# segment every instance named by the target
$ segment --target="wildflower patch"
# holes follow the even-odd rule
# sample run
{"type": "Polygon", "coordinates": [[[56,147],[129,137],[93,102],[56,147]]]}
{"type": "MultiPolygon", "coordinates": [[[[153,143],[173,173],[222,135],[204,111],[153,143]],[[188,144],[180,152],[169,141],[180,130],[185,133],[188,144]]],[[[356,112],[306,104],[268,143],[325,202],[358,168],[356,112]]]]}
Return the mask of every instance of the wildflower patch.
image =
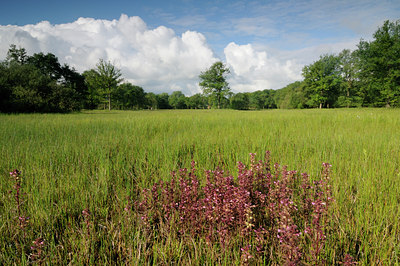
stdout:
{"type": "Polygon", "coordinates": [[[225,174],[223,170],[206,171],[207,182],[202,188],[196,174],[195,163],[192,161],[192,169],[181,169],[177,172],[173,172],[171,182],[158,182],[150,189],[143,189],[142,194],[142,199],[137,205],[137,211],[146,230],[158,232],[158,237],[175,232],[176,238],[185,239],[189,238],[199,241],[203,240],[210,245],[220,245],[221,249],[229,248],[240,239],[243,263],[247,263],[252,260],[269,261],[276,261],[287,264],[307,263],[318,264],[324,264],[324,245],[328,232],[329,210],[332,200],[329,178],[331,164],[323,163],[320,179],[312,182],[307,174],[300,174],[296,171],[288,171],[286,166],[270,165],[270,153],[266,152],[264,161],[255,162],[255,154],[250,154],[252,163],[248,167],[242,163],[238,162],[238,173],[237,177],[225,174]]]}

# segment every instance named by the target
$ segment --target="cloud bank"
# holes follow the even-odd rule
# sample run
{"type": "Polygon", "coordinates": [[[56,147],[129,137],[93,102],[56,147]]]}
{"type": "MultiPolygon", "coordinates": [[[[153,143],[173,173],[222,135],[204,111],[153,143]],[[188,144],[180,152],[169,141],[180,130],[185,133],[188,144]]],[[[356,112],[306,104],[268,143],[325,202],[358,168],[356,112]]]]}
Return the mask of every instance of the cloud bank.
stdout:
{"type": "MultiPolygon", "coordinates": [[[[250,44],[241,45],[231,42],[224,49],[224,58],[218,58],[208,44],[203,34],[195,31],[187,31],[178,36],[172,29],[162,26],[150,29],[140,17],[129,17],[124,14],[117,20],[98,20],[90,18],[81,18],[71,23],[53,25],[46,21],[34,25],[16,26],[0,26],[0,60],[4,59],[11,43],[26,48],[28,54],[40,52],[55,54],[62,63],[66,63],[81,72],[95,67],[99,59],[109,60],[122,70],[123,75],[126,80],[136,85],[142,86],[146,91],[152,91],[158,93],[180,90],[186,95],[191,95],[201,91],[198,85],[198,75],[218,60],[223,60],[232,71],[228,81],[234,92],[252,91],[267,89],[278,89],[294,81],[301,79],[301,70],[304,64],[312,63],[321,53],[309,56],[304,61],[304,51],[294,52],[275,51],[274,53],[268,52],[268,48],[260,47],[256,48],[250,44]]],[[[324,47],[318,50],[327,51],[324,47]]],[[[314,49],[308,49],[310,54],[314,49]]]]}

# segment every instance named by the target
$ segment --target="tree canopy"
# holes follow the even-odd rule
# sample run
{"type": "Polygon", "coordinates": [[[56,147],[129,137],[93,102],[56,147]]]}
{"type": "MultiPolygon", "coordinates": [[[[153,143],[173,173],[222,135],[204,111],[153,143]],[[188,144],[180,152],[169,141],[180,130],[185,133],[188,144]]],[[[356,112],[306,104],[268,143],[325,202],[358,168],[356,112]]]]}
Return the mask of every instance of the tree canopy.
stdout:
{"type": "Polygon", "coordinates": [[[319,108],[332,106],[335,101],[340,83],[341,81],[341,77],[339,71],[339,57],[332,55],[322,55],[319,60],[312,64],[304,67],[303,70],[304,81],[306,85],[309,98],[309,106],[319,106],[319,108]]]}
{"type": "Polygon", "coordinates": [[[5,61],[0,64],[0,112],[68,112],[82,109],[86,88],[83,76],[67,65],[61,65],[56,56],[50,53],[46,54],[40,53],[28,56],[24,48],[18,48],[14,45],[11,45],[5,61]]]}
{"type": "Polygon", "coordinates": [[[389,107],[399,103],[400,89],[400,20],[393,22],[385,21],[384,25],[373,34],[374,40],[370,42],[361,40],[356,51],[356,53],[360,61],[359,77],[365,89],[363,90],[364,101],[369,102],[376,102],[377,105],[382,105],[389,107]],[[370,94],[374,96],[374,100],[369,98],[370,94]]]}
{"type": "Polygon", "coordinates": [[[100,91],[105,97],[105,99],[108,103],[108,109],[111,110],[111,97],[113,93],[117,88],[118,84],[123,80],[121,77],[122,75],[120,70],[114,66],[111,62],[107,62],[102,59],[101,58],[96,66],[96,70],[98,74],[95,81],[100,91]]]}
{"type": "Polygon", "coordinates": [[[169,103],[172,108],[177,109],[184,109],[187,107],[186,102],[186,98],[184,94],[180,91],[174,91],[169,97],[169,103]]]}
{"type": "Polygon", "coordinates": [[[223,99],[230,91],[229,85],[227,81],[226,82],[226,77],[230,72],[229,68],[225,66],[221,61],[215,63],[207,70],[203,72],[199,75],[200,81],[199,85],[203,90],[204,95],[210,95],[216,99],[218,109],[221,108],[221,104],[223,99]]]}

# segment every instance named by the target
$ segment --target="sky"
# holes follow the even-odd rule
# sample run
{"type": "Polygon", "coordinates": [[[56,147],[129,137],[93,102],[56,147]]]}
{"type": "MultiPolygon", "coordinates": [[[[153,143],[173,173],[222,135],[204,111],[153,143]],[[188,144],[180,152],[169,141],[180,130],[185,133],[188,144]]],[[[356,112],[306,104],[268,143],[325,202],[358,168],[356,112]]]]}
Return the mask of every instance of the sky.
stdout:
{"type": "Polygon", "coordinates": [[[344,49],[355,50],[360,39],[372,40],[373,33],[387,20],[394,21],[400,19],[400,0],[344,0],[252,1],[217,0],[170,0],[90,1],[26,0],[2,2],[0,13],[0,60],[4,60],[11,44],[25,48],[29,55],[40,52],[55,54],[61,63],[70,65],[80,72],[94,68],[100,59],[110,61],[120,69],[125,80],[135,85],[142,86],[146,92],[160,93],[165,92],[181,91],[188,96],[201,92],[198,75],[217,61],[222,61],[231,69],[228,81],[233,92],[248,92],[267,89],[279,89],[295,81],[302,79],[302,68],[316,61],[323,54],[338,53],[344,49]]]}

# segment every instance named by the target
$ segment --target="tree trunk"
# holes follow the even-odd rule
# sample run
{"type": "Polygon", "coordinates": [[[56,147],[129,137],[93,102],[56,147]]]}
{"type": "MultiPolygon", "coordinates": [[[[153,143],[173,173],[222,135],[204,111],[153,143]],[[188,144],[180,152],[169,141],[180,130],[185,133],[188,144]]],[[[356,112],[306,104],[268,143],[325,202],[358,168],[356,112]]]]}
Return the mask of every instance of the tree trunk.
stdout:
{"type": "Polygon", "coordinates": [[[109,94],[108,97],[108,109],[111,110],[111,94],[109,94]]]}
{"type": "Polygon", "coordinates": [[[319,108],[320,109],[322,109],[322,103],[320,103],[319,108]]]}

